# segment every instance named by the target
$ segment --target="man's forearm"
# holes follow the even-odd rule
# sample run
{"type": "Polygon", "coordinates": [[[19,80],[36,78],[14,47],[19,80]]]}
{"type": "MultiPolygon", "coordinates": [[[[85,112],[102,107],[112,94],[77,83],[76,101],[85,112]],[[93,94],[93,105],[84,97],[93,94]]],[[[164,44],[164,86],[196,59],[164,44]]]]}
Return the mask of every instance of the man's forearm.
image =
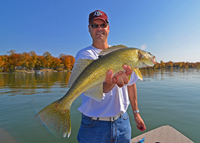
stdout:
{"type": "MultiPolygon", "coordinates": [[[[133,85],[129,86],[128,85],[128,90],[129,98],[132,108],[133,112],[134,111],[138,110],[137,97],[137,90],[135,82],[133,85]]],[[[146,127],[144,122],[141,117],[139,113],[134,113],[135,123],[136,121],[137,127],[140,131],[142,131],[146,130],[146,127]]]]}
{"type": "Polygon", "coordinates": [[[129,86],[128,87],[128,92],[129,98],[131,105],[133,111],[134,111],[138,110],[137,95],[137,90],[135,82],[133,85],[129,86]]]}

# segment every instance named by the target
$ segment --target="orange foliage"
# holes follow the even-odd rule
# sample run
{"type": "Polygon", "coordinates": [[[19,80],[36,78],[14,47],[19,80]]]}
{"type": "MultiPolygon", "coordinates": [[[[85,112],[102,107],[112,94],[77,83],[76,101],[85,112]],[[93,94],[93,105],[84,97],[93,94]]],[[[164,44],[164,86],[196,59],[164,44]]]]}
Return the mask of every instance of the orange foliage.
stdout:
{"type": "Polygon", "coordinates": [[[185,62],[187,63],[183,62],[178,62],[174,63],[171,61],[164,63],[162,60],[161,62],[156,64],[152,67],[149,68],[153,68],[155,69],[166,68],[174,68],[172,67],[177,68],[200,68],[200,62],[194,63],[193,63],[185,62]]]}
{"type": "Polygon", "coordinates": [[[8,52],[11,54],[6,58],[6,60],[4,64],[6,64],[6,67],[10,69],[11,71],[15,70],[16,65],[17,66],[20,66],[21,62],[20,64],[20,59],[21,55],[14,52],[16,51],[12,50],[8,52]]]}
{"type": "Polygon", "coordinates": [[[0,56],[0,67],[3,67],[4,63],[3,56],[0,56]]]}
{"type": "Polygon", "coordinates": [[[21,66],[28,68],[29,68],[29,65],[31,61],[31,55],[29,53],[23,52],[21,55],[21,59],[20,57],[21,62],[21,66]]]}
{"type": "Polygon", "coordinates": [[[33,68],[37,69],[44,68],[51,68],[56,69],[62,66],[60,65],[62,64],[64,65],[66,69],[71,70],[73,67],[75,60],[75,58],[74,57],[70,55],[60,54],[60,58],[54,57],[48,52],[44,52],[42,56],[37,55],[34,50],[28,53],[26,52],[21,53],[23,54],[17,53],[13,50],[8,51],[9,55],[0,55],[0,68],[4,68],[3,72],[4,71],[14,71],[18,65],[20,69],[24,68],[29,69],[33,69],[33,68]]]}
{"type": "Polygon", "coordinates": [[[58,58],[52,57],[51,60],[52,61],[50,67],[52,67],[54,69],[58,68],[59,66],[60,68],[61,60],[58,58]]]}
{"type": "Polygon", "coordinates": [[[74,57],[70,55],[60,54],[60,57],[59,55],[62,64],[63,64],[66,69],[71,70],[72,69],[75,62],[75,58],[74,57]]]}

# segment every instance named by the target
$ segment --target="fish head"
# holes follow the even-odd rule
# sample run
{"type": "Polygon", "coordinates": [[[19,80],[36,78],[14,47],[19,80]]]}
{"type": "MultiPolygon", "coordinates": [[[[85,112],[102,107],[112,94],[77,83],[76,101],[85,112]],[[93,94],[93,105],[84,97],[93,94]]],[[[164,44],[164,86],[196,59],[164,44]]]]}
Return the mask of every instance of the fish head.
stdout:
{"type": "Polygon", "coordinates": [[[155,66],[153,65],[157,63],[155,58],[156,57],[151,54],[151,53],[141,50],[138,51],[139,60],[142,62],[140,66],[141,67],[153,66],[155,66]]]}

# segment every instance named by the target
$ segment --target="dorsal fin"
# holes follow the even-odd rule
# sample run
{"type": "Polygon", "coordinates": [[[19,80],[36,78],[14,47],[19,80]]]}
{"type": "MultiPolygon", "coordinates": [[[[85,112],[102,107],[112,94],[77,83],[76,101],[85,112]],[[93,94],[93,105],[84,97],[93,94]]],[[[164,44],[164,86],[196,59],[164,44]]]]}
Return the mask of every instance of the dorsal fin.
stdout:
{"type": "Polygon", "coordinates": [[[74,67],[73,68],[72,73],[69,80],[68,84],[68,88],[70,88],[76,79],[80,74],[93,60],[87,59],[78,59],[74,67]]]}
{"type": "Polygon", "coordinates": [[[122,45],[116,45],[118,46],[113,46],[108,48],[104,50],[99,53],[100,56],[103,56],[107,54],[120,49],[127,48],[126,46],[122,45]]]}

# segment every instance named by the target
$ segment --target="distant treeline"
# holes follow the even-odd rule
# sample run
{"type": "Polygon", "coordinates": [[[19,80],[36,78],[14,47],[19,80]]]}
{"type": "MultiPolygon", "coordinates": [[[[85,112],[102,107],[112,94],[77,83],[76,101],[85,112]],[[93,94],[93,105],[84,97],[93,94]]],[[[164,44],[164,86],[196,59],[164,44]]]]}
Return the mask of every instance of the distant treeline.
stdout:
{"type": "MultiPolygon", "coordinates": [[[[12,50],[8,52],[10,54],[8,55],[0,55],[0,72],[5,72],[18,70],[22,70],[22,69],[26,70],[30,70],[34,69],[35,70],[39,70],[44,68],[58,70],[64,70],[64,69],[68,70],[72,70],[73,66],[75,62],[75,58],[73,56],[60,53],[59,57],[54,57],[48,52],[44,52],[42,56],[36,54],[35,51],[32,51],[28,53],[26,52],[21,53],[17,53],[13,50],[12,50]]],[[[145,67],[148,68],[152,69],[171,68],[200,68],[200,62],[193,63],[185,62],[178,62],[174,63],[171,61],[167,62],[159,61],[161,62],[156,64],[152,67],[145,67]]]]}
{"type": "Polygon", "coordinates": [[[166,62],[166,63],[162,61],[159,61],[161,62],[156,64],[152,67],[145,67],[148,68],[153,69],[151,68],[155,69],[168,68],[200,68],[200,62],[193,63],[185,62],[177,62],[173,63],[172,61],[166,62]]]}
{"type": "Polygon", "coordinates": [[[64,54],[60,54],[58,58],[57,57],[53,57],[49,52],[44,52],[42,56],[36,54],[35,51],[19,53],[17,53],[13,50],[12,50],[7,53],[10,55],[0,55],[0,71],[2,72],[14,71],[19,69],[20,70],[24,69],[25,70],[33,70],[31,69],[39,70],[43,68],[48,68],[56,70],[64,70],[62,69],[70,70],[72,69],[75,62],[75,58],[73,56],[64,54]]]}

